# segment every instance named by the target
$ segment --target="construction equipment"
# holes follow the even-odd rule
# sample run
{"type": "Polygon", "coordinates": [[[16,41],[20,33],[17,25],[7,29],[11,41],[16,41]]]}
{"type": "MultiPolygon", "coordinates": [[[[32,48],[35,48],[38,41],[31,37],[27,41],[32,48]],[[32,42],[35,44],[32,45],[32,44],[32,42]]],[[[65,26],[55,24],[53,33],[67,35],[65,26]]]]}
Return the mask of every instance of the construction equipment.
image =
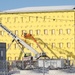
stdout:
{"type": "MultiPolygon", "coordinates": [[[[12,44],[15,40],[17,42],[15,43],[22,45],[23,47],[28,49],[36,55],[39,55],[39,53],[25,42],[18,37],[5,27],[4,25],[0,24],[0,27],[5,31],[11,36],[12,36],[13,39],[12,44]]],[[[37,62],[32,60],[34,59],[31,57],[31,59],[25,61],[21,61],[20,59],[20,61],[16,61],[18,67],[21,67],[21,69],[25,69],[26,66],[28,65],[28,66],[32,64],[33,63],[34,64],[35,63],[36,65],[37,62]]],[[[49,58],[40,46],[35,39],[31,34],[25,34],[25,38],[29,38],[33,40],[34,40],[34,41],[40,49],[42,51],[42,55],[41,55],[37,57],[38,59],[41,57],[48,57],[49,58]]],[[[40,60],[38,60],[38,63],[37,65],[41,65],[39,64],[42,63],[43,60],[47,60],[46,59],[42,59],[42,61],[40,62],[40,60]]],[[[23,53],[25,54],[24,50],[22,50],[23,49],[19,46],[22,52],[23,53]]],[[[49,59],[48,61],[50,63],[49,61],[53,61],[49,59]]],[[[27,56],[25,55],[24,55],[25,57],[27,56]]],[[[49,67],[49,66],[50,65],[46,66],[49,67]]],[[[43,64],[43,66],[44,66],[44,65],[43,64]]],[[[39,66],[39,67],[40,67],[41,66],[39,66]]]]}
{"type": "MultiPolygon", "coordinates": [[[[12,35],[13,41],[12,42],[16,41],[17,42],[23,46],[24,47],[28,49],[36,55],[36,54],[40,54],[35,50],[22,40],[14,34],[4,26],[1,24],[0,23],[0,27],[6,31],[11,37],[12,35]]],[[[21,51],[24,53],[25,53],[23,50],[21,51]]]]}
{"type": "MultiPolygon", "coordinates": [[[[23,46],[23,47],[28,49],[36,55],[34,56],[37,56],[38,58],[39,54],[35,49],[34,49],[25,42],[18,37],[5,27],[4,25],[0,24],[0,27],[5,31],[11,36],[12,36],[13,39],[12,44],[15,40],[22,52],[23,54],[24,52],[24,56],[27,58],[25,54],[24,50],[22,50],[22,49],[19,45],[19,44],[23,46]]],[[[16,61],[19,66],[20,64],[21,69],[22,67],[22,62],[23,61],[20,60],[16,61]]],[[[24,62],[26,67],[27,64],[25,64],[30,62],[27,62],[33,60],[32,59],[32,57],[29,57],[31,58],[27,61],[27,60],[24,62]]],[[[23,62],[25,59],[24,57],[24,59],[23,62]]],[[[25,67],[24,66],[24,68],[25,68],[25,67]]]]}
{"type": "Polygon", "coordinates": [[[45,45],[50,52],[58,59],[59,59],[59,58],[55,52],[53,52],[53,51],[44,41],[40,38],[36,38],[39,42],[41,44],[45,45]]]}
{"type": "Polygon", "coordinates": [[[42,52],[41,56],[40,56],[36,59],[39,59],[41,57],[46,57],[51,58],[49,57],[48,57],[39,44],[36,40],[32,35],[33,34],[30,34],[24,33],[24,38],[33,40],[35,42],[42,52]]]}

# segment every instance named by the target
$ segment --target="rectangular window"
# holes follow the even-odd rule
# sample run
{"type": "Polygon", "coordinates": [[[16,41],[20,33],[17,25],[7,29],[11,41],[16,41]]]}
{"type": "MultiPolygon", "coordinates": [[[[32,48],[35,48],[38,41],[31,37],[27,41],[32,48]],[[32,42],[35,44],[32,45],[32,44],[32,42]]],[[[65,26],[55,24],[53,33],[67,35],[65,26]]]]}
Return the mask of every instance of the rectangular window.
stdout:
{"type": "Polygon", "coordinates": [[[8,45],[8,49],[11,48],[9,43],[8,45]]]}
{"type": "Polygon", "coordinates": [[[14,23],[17,22],[18,17],[14,17],[14,23]]]}
{"type": "Polygon", "coordinates": [[[10,50],[11,48],[11,44],[9,42],[7,45],[7,50],[10,50]]]}
{"type": "Polygon", "coordinates": [[[52,43],[52,48],[56,47],[55,46],[55,43],[52,43]]]}
{"type": "Polygon", "coordinates": [[[68,60],[71,60],[71,57],[67,57],[68,60]]]}
{"type": "Polygon", "coordinates": [[[0,31],[0,35],[3,35],[4,32],[2,31],[0,31]]]}
{"type": "Polygon", "coordinates": [[[48,45],[48,43],[44,43],[44,47],[45,49],[48,45]]]}
{"type": "Polygon", "coordinates": [[[7,59],[9,62],[9,57],[7,59]]]}
{"type": "Polygon", "coordinates": [[[46,16],[44,16],[44,20],[43,21],[47,20],[46,19],[46,16]]]}
{"type": "Polygon", "coordinates": [[[71,33],[71,29],[67,29],[67,34],[70,34],[71,33]]]}
{"type": "Polygon", "coordinates": [[[18,30],[15,30],[15,34],[18,35],[18,30]]]}
{"type": "Polygon", "coordinates": [[[15,45],[15,49],[19,48],[18,47],[16,43],[15,45]]]}
{"type": "Polygon", "coordinates": [[[59,48],[62,48],[63,47],[63,43],[59,43],[59,48]]]}
{"type": "Polygon", "coordinates": [[[44,34],[48,35],[46,34],[48,34],[48,30],[46,28],[44,31],[44,34]]]}
{"type": "Polygon", "coordinates": [[[31,42],[30,44],[31,48],[33,44],[31,42]]]}
{"type": "Polygon", "coordinates": [[[38,21],[38,16],[36,16],[36,21],[38,21]]]}
{"type": "Polygon", "coordinates": [[[22,34],[26,33],[26,30],[22,30],[22,34]]]}
{"type": "Polygon", "coordinates": [[[33,30],[29,30],[29,33],[32,34],[33,34],[33,30]]]}
{"type": "Polygon", "coordinates": [[[55,30],[53,28],[51,31],[52,36],[54,33],[55,35],[55,30]]]}
{"type": "Polygon", "coordinates": [[[40,34],[40,30],[36,30],[36,34],[39,35],[40,34]]]}
{"type": "Polygon", "coordinates": [[[8,61],[13,59],[12,58],[12,57],[8,57],[8,61]]]}
{"type": "Polygon", "coordinates": [[[7,22],[11,21],[10,20],[10,17],[7,17],[7,22]]]}
{"type": "Polygon", "coordinates": [[[60,59],[63,59],[65,57],[61,56],[60,55],[60,59]]]}
{"type": "Polygon", "coordinates": [[[69,48],[70,48],[71,45],[69,41],[67,44],[68,49],[69,48]]]}
{"type": "Polygon", "coordinates": [[[52,59],[58,59],[54,56],[52,56],[52,59]]]}
{"type": "Polygon", "coordinates": [[[29,16],[29,22],[31,20],[31,16],[29,16]]]}
{"type": "Polygon", "coordinates": [[[2,22],[2,18],[0,18],[0,24],[2,22]]]}
{"type": "Polygon", "coordinates": [[[36,47],[39,48],[38,44],[36,47]]]}
{"type": "Polygon", "coordinates": [[[15,60],[18,60],[18,57],[15,57],[15,60]]]}
{"type": "Polygon", "coordinates": [[[59,29],[59,34],[63,34],[63,30],[61,29],[59,29]]]}
{"type": "Polygon", "coordinates": [[[23,17],[21,17],[21,21],[23,24],[23,17]]]}
{"type": "Polygon", "coordinates": [[[2,35],[2,31],[0,31],[0,35],[2,35]]]}

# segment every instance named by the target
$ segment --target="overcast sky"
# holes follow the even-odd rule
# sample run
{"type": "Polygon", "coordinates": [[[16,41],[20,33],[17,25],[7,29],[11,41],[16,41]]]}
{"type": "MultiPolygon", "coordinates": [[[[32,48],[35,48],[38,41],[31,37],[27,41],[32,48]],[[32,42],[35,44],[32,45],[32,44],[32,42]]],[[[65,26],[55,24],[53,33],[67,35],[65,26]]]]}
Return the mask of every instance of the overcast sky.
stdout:
{"type": "Polygon", "coordinates": [[[75,5],[75,0],[0,0],[0,11],[12,9],[21,8],[28,7],[41,6],[54,6],[67,5],[75,5]]]}

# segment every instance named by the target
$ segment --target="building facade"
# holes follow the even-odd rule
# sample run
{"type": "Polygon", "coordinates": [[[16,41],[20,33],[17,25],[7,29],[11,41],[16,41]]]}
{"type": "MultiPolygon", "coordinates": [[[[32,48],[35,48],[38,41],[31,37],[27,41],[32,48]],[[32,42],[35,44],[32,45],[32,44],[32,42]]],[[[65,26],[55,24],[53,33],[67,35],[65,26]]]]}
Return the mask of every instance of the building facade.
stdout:
{"type": "MultiPolygon", "coordinates": [[[[40,53],[41,51],[34,41],[29,39],[26,39],[21,36],[24,33],[28,33],[32,34],[42,48],[50,58],[63,58],[74,59],[75,57],[75,13],[74,6],[59,6],[57,7],[41,7],[43,8],[39,7],[40,8],[36,7],[35,7],[31,9],[31,8],[20,9],[16,10],[12,10],[4,11],[0,13],[0,22],[10,30],[16,35],[23,40],[32,47],[40,53]]],[[[7,60],[18,60],[18,59],[20,55],[21,51],[17,44],[16,43],[16,42],[13,43],[9,49],[9,47],[13,39],[10,35],[6,34],[8,33],[4,31],[4,30],[0,28],[0,42],[6,42],[7,54],[7,60]]],[[[36,55],[29,50],[25,48],[24,49],[25,53],[31,53],[33,56],[36,55]]],[[[21,60],[24,55],[25,54],[22,54],[21,58],[21,60]]]]}

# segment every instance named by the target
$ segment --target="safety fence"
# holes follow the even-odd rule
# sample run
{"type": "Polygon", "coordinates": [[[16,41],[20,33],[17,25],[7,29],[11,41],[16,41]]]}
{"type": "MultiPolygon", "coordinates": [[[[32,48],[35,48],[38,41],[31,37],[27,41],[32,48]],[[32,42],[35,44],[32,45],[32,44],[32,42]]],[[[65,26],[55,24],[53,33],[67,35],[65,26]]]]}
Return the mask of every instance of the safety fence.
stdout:
{"type": "MultiPolygon", "coordinates": [[[[50,70],[53,70],[51,69],[55,70],[59,69],[59,70],[63,68],[63,69],[66,68],[64,62],[66,60],[55,60],[57,59],[53,60],[46,60],[42,59],[44,60],[30,61],[10,61],[12,60],[8,61],[2,61],[1,59],[0,64],[0,75],[13,75],[11,74],[15,73],[13,74],[18,73],[20,74],[20,71],[25,71],[25,72],[29,70],[30,72],[30,70],[37,73],[42,73],[40,74],[46,75],[47,74],[48,75],[50,70]]],[[[69,65],[68,69],[70,67],[69,65]]],[[[74,61],[71,62],[74,62],[75,63],[74,61]]],[[[68,60],[68,62],[69,62],[69,61],[68,60]]],[[[73,65],[73,67],[74,67],[74,66],[73,65]]]]}
{"type": "Polygon", "coordinates": [[[18,68],[17,70],[16,63],[15,65],[13,61],[7,62],[9,61],[6,61],[0,60],[0,75],[10,75],[14,73],[19,72],[18,68]]]}
{"type": "Polygon", "coordinates": [[[9,74],[11,71],[11,73],[15,71],[18,73],[20,73],[20,71],[26,71],[24,72],[28,71],[32,71],[36,73],[37,74],[38,73],[39,74],[40,73],[44,75],[47,73],[48,75],[49,68],[44,67],[46,66],[45,62],[47,61],[42,60],[44,61],[40,64],[44,64],[40,67],[40,66],[38,61],[8,61],[10,62],[8,68],[9,74]]]}

